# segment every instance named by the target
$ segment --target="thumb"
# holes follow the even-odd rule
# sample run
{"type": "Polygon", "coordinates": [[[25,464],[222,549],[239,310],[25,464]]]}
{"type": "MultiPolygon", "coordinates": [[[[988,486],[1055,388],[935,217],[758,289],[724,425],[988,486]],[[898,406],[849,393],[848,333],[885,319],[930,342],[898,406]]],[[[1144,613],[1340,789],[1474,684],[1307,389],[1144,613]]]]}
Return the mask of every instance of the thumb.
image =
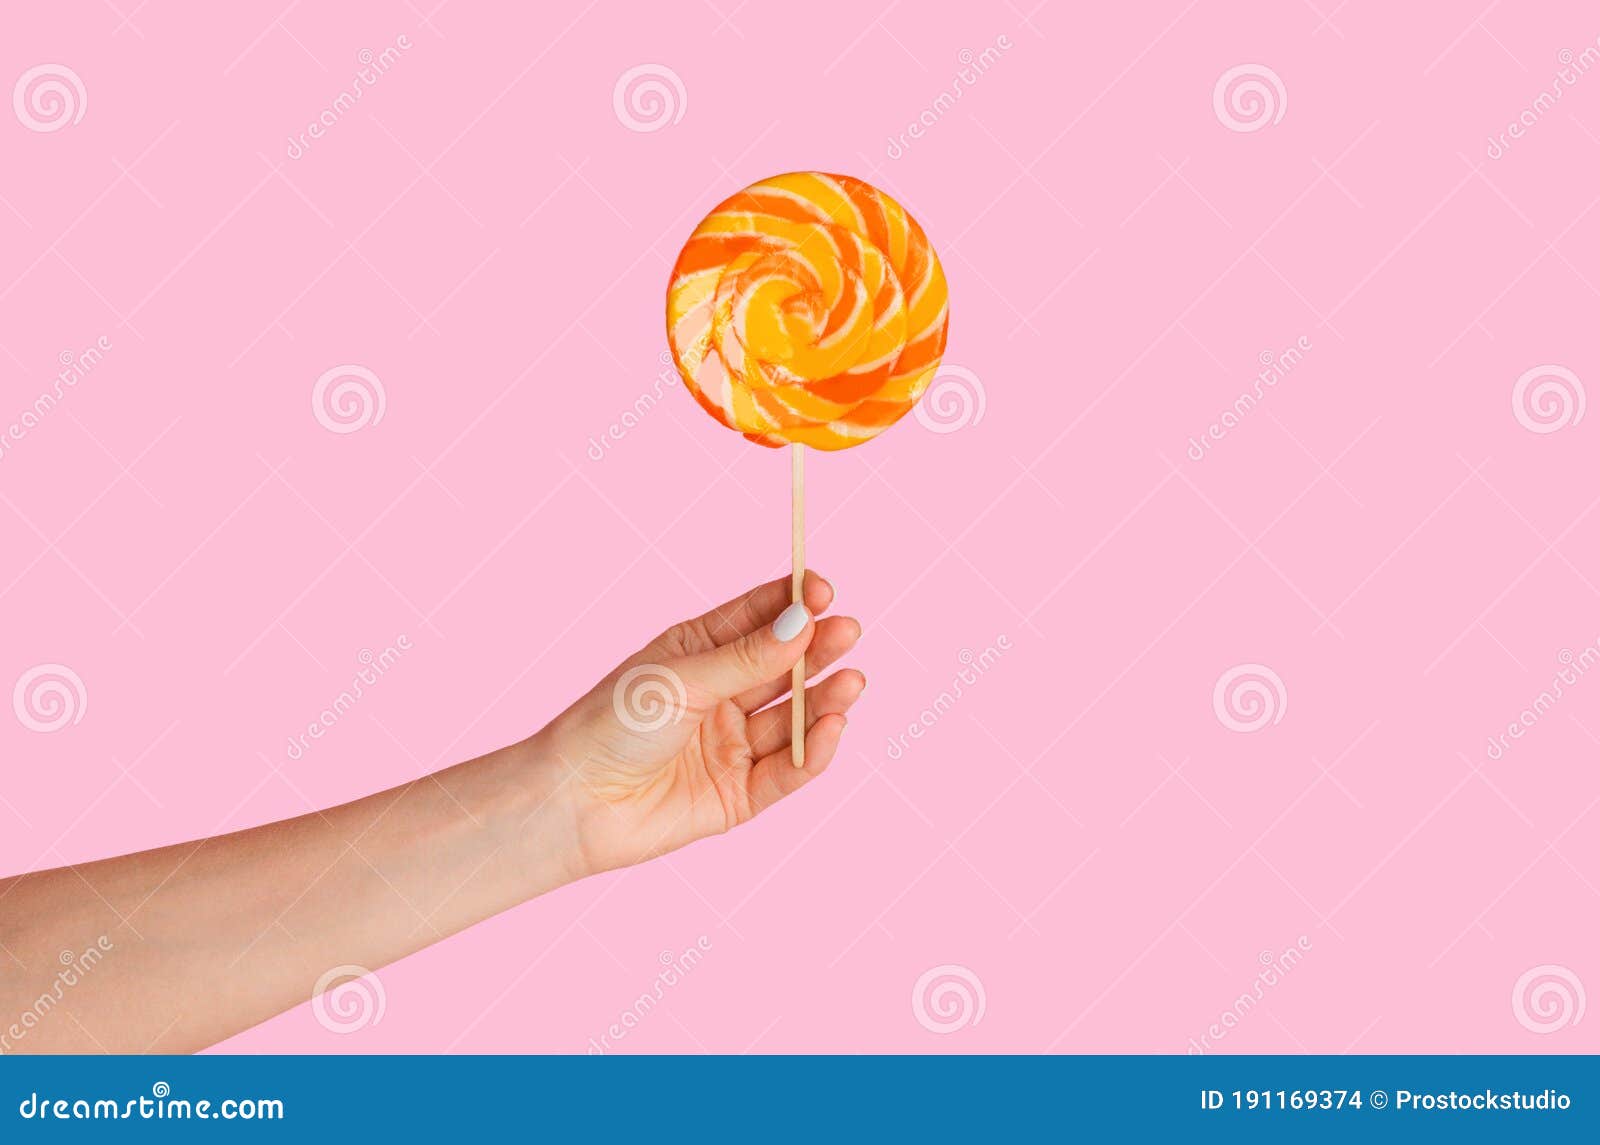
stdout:
{"type": "Polygon", "coordinates": [[[811,615],[801,603],[794,603],[785,609],[770,626],[764,626],[718,648],[683,658],[674,665],[693,692],[719,700],[729,699],[752,688],[783,676],[801,659],[815,631],[811,615]]]}

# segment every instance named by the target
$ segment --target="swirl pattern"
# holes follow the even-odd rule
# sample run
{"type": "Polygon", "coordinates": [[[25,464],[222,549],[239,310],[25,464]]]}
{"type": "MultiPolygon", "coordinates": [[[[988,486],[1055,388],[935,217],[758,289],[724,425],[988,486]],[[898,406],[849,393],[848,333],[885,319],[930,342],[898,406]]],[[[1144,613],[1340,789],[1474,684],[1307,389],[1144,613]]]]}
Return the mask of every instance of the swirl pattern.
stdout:
{"type": "Polygon", "coordinates": [[[687,92],[682,80],[674,70],[664,65],[651,63],[639,65],[624,72],[616,82],[613,94],[613,107],[618,121],[630,130],[642,133],[652,133],[676,124],[684,117],[687,105],[687,92]]]}
{"type": "Polygon", "coordinates": [[[1250,63],[1231,68],[1221,75],[1214,86],[1213,107],[1219,121],[1231,130],[1242,133],[1253,133],[1282,122],[1287,106],[1287,92],[1282,80],[1275,71],[1265,65],[1250,63]]]}
{"type": "Polygon", "coordinates": [[[977,975],[964,965],[947,964],[930,968],[919,977],[912,990],[912,1009],[918,1023],[931,1032],[938,1034],[949,1034],[979,1024],[986,1009],[986,993],[977,975]]]}
{"type": "Polygon", "coordinates": [[[1511,401],[1514,415],[1519,423],[1535,433],[1548,434],[1577,424],[1582,420],[1586,405],[1586,393],[1582,382],[1572,370],[1560,365],[1540,365],[1523,373],[1514,384],[1511,401]]]}
{"type": "Polygon", "coordinates": [[[799,171],[759,181],[725,200],[697,226],[679,256],[668,288],[668,340],[679,372],[699,403],[719,422],[770,448],[795,443],[833,451],[869,441],[909,412],[934,378],[947,339],[948,287],[940,264],[923,230],[894,199],[869,184],[847,176],[799,171]]]}
{"type": "Polygon", "coordinates": [[[1281,677],[1267,665],[1249,663],[1232,667],[1220,677],[1214,686],[1213,701],[1214,712],[1223,726],[1235,732],[1253,733],[1280,722],[1285,714],[1288,700],[1287,691],[1281,677]]]}
{"type": "Polygon", "coordinates": [[[359,965],[347,964],[332,968],[320,976],[313,989],[312,1007],[317,1023],[335,1034],[352,1034],[380,1022],[386,1009],[386,991],[375,973],[359,965]]]}
{"type": "Polygon", "coordinates": [[[687,689],[681,677],[670,668],[657,664],[644,664],[628,670],[619,677],[613,689],[613,710],[621,723],[633,732],[646,733],[658,731],[677,723],[689,707],[687,689]]]}
{"type": "Polygon", "coordinates": [[[327,371],[318,378],[313,387],[312,406],[314,416],[323,427],[337,434],[349,434],[379,423],[386,409],[386,393],[382,382],[372,370],[358,365],[341,365],[327,371]]]}
{"type": "Polygon", "coordinates": [[[16,682],[13,692],[13,707],[16,717],[23,726],[34,732],[52,733],[81,722],[86,712],[88,698],[84,682],[74,670],[64,664],[48,663],[35,666],[24,672],[16,682]]]}
{"type": "Polygon", "coordinates": [[[986,409],[986,392],[980,379],[973,371],[959,366],[948,365],[939,370],[926,392],[924,401],[916,407],[915,417],[923,426],[937,434],[948,434],[979,423],[986,409]]]}
{"type": "Polygon", "coordinates": [[[87,93],[80,77],[70,67],[49,62],[29,69],[17,79],[13,93],[13,109],[20,123],[30,130],[41,133],[52,133],[77,124],[83,119],[87,105],[87,93]]]}
{"type": "Polygon", "coordinates": [[[1549,1034],[1577,1024],[1582,1018],[1587,1004],[1583,984],[1572,970],[1564,966],[1547,964],[1531,968],[1519,977],[1512,990],[1512,1009],[1517,1020],[1525,1029],[1538,1034],[1549,1034]]]}

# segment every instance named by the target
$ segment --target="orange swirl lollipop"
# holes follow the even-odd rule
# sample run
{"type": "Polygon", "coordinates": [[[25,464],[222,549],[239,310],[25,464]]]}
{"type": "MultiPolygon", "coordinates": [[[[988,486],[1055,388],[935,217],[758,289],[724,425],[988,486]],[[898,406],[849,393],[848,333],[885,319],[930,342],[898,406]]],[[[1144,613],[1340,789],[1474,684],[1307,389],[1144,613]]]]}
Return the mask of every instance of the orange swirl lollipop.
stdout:
{"type": "MultiPolygon", "coordinates": [[[[718,421],[764,447],[792,446],[793,540],[792,599],[800,601],[804,571],[803,446],[838,451],[871,440],[910,411],[936,375],[948,333],[948,291],[941,265],[921,227],[893,198],[864,181],[841,175],[797,171],[762,180],[724,200],[695,228],[676,261],[667,293],[667,333],[676,368],[698,403],[718,421]]],[[[793,677],[792,761],[804,765],[804,666],[796,665],[793,677]]]]}
{"type": "Polygon", "coordinates": [[[933,379],[947,339],[948,295],[942,268],[922,228],[888,194],[852,177],[800,171],[763,180],[726,199],[698,225],[678,257],[668,290],[667,323],[673,358],[691,393],[712,416],[761,445],[800,444],[833,451],[869,441],[908,412],[933,379]]]}

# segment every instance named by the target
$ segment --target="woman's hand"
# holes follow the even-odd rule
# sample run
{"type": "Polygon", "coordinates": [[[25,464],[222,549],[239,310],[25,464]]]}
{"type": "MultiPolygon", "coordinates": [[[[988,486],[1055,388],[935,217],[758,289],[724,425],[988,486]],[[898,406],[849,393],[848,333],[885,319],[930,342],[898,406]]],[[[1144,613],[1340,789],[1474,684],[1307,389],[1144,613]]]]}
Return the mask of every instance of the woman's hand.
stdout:
{"type": "Polygon", "coordinates": [[[865,687],[860,672],[839,671],[807,691],[806,767],[792,765],[788,691],[791,669],[804,655],[808,676],[828,666],[856,644],[861,626],[851,618],[812,619],[832,605],[833,588],[807,573],[803,607],[788,608],[788,580],[768,584],[658,637],[532,738],[364,798],[244,831],[0,880],[0,932],[19,973],[0,975],[0,1014],[35,1010],[36,1025],[0,1030],[0,1051],[184,1051],[207,1046],[327,989],[337,976],[365,973],[578,877],[641,861],[743,822],[824,771],[837,749],[847,710],[865,687]],[[70,1015],[39,1015],[58,953],[97,935],[109,956],[71,990],[70,1015]]]}
{"type": "Polygon", "coordinates": [[[789,578],[763,585],[698,618],[675,625],[632,656],[533,739],[531,746],[543,765],[566,768],[562,792],[574,816],[584,874],[637,863],[741,824],[821,773],[833,758],[846,724],[845,714],[866,687],[862,673],[845,669],[806,689],[805,767],[792,765],[790,699],[776,704],[789,690],[791,668],[804,655],[808,679],[850,651],[862,633],[858,621],[844,616],[814,620],[833,603],[834,588],[820,576],[806,572],[803,607],[789,605],[789,578]]]}

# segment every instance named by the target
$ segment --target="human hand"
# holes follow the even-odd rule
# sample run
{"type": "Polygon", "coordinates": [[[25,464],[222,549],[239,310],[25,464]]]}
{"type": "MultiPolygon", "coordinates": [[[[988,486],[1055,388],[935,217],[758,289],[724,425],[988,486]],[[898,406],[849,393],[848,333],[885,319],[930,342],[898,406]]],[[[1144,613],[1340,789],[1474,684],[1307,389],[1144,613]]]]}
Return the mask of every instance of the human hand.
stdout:
{"type": "Polygon", "coordinates": [[[808,679],[845,655],[861,636],[860,623],[849,617],[814,618],[833,604],[834,590],[825,578],[806,572],[802,608],[789,605],[789,578],[767,583],[697,618],[674,625],[624,662],[534,738],[537,757],[567,770],[560,787],[572,813],[584,874],[637,863],[739,825],[819,775],[833,758],[846,724],[845,714],[865,688],[865,677],[854,669],[837,672],[806,690],[805,766],[792,765],[790,699],[776,704],[789,690],[791,668],[804,655],[808,679]]]}
{"type": "MultiPolygon", "coordinates": [[[[833,604],[833,587],[808,572],[801,606],[789,610],[789,579],[773,582],[661,634],[533,737],[370,795],[276,823],[88,863],[0,879],[5,949],[19,968],[55,966],[56,953],[88,932],[116,936],[116,954],[73,988],[72,1017],[29,1031],[24,1050],[125,1053],[199,1050],[330,988],[337,972],[382,966],[579,877],[644,860],[742,823],[823,772],[836,752],[847,712],[866,684],[859,671],[843,670],[807,689],[805,767],[793,767],[791,747],[790,671],[803,657],[809,677],[851,650],[862,631],[853,618],[812,619],[833,604]]],[[[0,1013],[28,1011],[42,986],[25,974],[0,974],[0,1013]]],[[[16,1025],[0,1037],[0,1053],[19,1048],[16,1025]]]]}

